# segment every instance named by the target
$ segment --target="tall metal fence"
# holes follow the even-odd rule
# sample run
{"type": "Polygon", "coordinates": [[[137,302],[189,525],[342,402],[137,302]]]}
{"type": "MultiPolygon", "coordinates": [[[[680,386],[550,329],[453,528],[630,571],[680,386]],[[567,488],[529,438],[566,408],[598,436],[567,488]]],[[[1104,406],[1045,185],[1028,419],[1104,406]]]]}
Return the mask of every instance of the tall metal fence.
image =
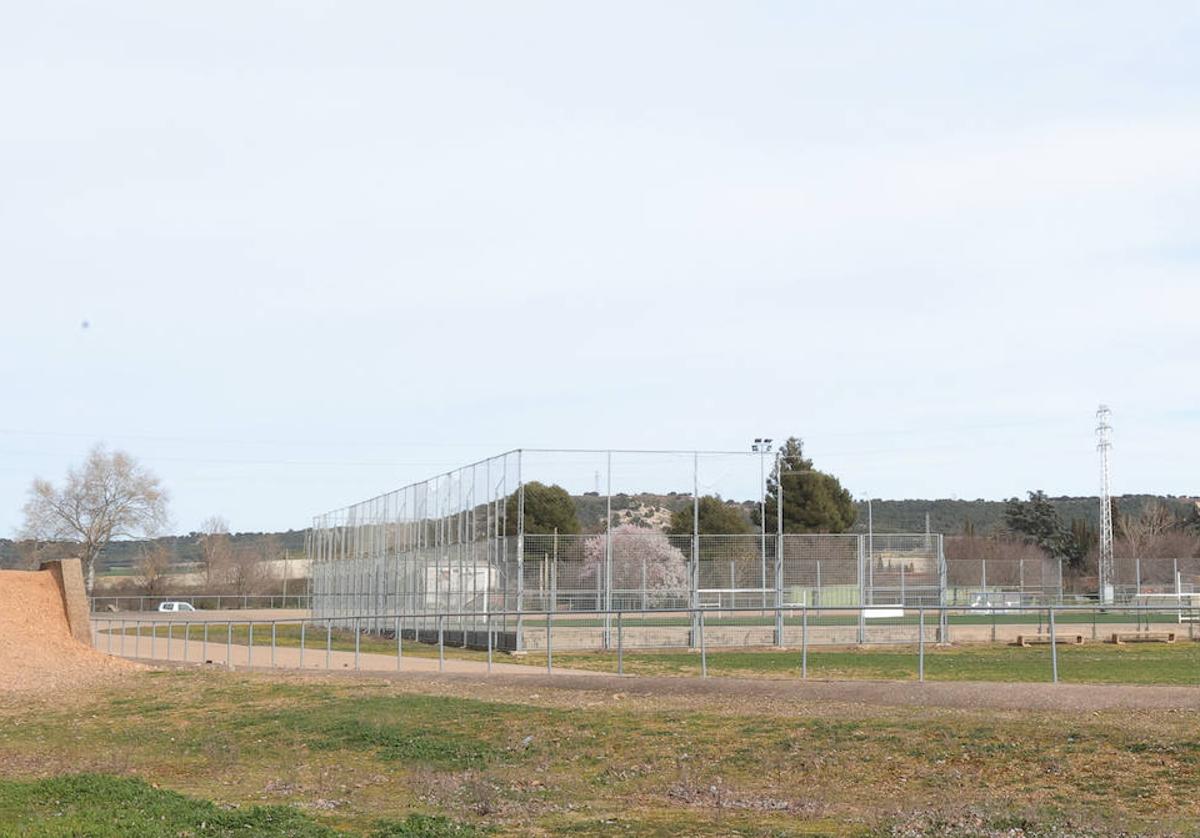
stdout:
{"type": "Polygon", "coordinates": [[[525,611],[668,607],[675,608],[719,607],[773,609],[799,605],[942,604],[947,577],[940,535],[784,535],[780,523],[784,500],[778,492],[767,510],[767,478],[781,463],[759,453],[733,452],[515,450],[315,518],[309,538],[314,615],[327,618],[366,613],[454,614],[455,630],[478,631],[481,614],[495,612],[512,621],[518,648],[525,642],[521,624],[525,611]],[[531,492],[552,484],[565,487],[577,508],[588,504],[596,514],[592,534],[532,531],[526,505],[531,492]],[[700,497],[758,497],[760,521],[773,514],[776,531],[731,535],[701,535],[700,497]],[[632,508],[629,497],[648,490],[661,492],[674,517],[661,521],[662,508],[632,508]],[[675,535],[662,530],[676,515],[690,526],[674,525],[675,535]]]}
{"type": "Polygon", "coordinates": [[[338,618],[359,613],[453,615],[452,627],[478,629],[487,611],[503,612],[501,618],[519,623],[523,612],[545,610],[572,612],[624,609],[718,607],[765,611],[783,608],[887,604],[913,607],[942,605],[945,571],[939,535],[876,535],[869,548],[867,536],[844,535],[726,536],[673,536],[646,529],[642,532],[613,532],[582,536],[527,535],[519,556],[513,544],[473,542],[346,558],[313,564],[313,615],[338,618]]]}

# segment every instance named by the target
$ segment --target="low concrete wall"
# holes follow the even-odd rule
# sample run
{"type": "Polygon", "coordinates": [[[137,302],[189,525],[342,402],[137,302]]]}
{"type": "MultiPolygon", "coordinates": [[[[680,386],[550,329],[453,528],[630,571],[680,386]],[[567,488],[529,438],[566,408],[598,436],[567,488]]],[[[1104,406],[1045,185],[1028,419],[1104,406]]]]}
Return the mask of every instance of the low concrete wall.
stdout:
{"type": "Polygon", "coordinates": [[[62,597],[64,608],[71,633],[76,640],[88,646],[92,645],[89,608],[80,560],[75,558],[42,562],[39,570],[51,573],[55,579],[62,597]]]}

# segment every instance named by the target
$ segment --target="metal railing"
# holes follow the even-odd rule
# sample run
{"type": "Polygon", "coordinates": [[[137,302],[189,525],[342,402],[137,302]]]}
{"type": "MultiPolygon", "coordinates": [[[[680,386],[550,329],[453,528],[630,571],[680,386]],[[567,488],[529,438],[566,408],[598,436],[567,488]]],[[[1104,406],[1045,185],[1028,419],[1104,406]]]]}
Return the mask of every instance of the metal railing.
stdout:
{"type": "MultiPolygon", "coordinates": [[[[1189,603],[1116,609],[1079,606],[961,608],[878,606],[852,608],[808,607],[787,610],[781,622],[739,609],[718,607],[565,612],[550,610],[521,612],[525,642],[519,645],[512,632],[518,615],[504,611],[485,612],[482,631],[450,628],[452,620],[476,613],[374,614],[321,618],[195,620],[176,618],[92,617],[93,645],[109,654],[138,659],[286,669],[446,671],[448,650],[455,651],[455,667],[492,673],[496,653],[523,648],[545,657],[545,671],[554,672],[554,650],[615,655],[615,674],[625,674],[625,656],[631,652],[687,650],[698,654],[700,676],[707,677],[710,650],[773,647],[796,650],[800,678],[808,678],[810,646],[841,647],[899,644],[913,648],[913,664],[918,680],[925,680],[926,649],[929,644],[1011,642],[1049,646],[1048,681],[1059,681],[1059,646],[1109,638],[1114,642],[1195,640],[1200,608],[1189,603]]],[[[513,671],[538,671],[527,663],[502,665],[513,671]]]]}
{"type": "Polygon", "coordinates": [[[111,610],[122,611],[156,611],[162,602],[185,602],[197,609],[214,610],[285,609],[310,609],[311,597],[308,593],[266,595],[242,594],[192,593],[184,595],[106,595],[89,597],[89,605],[93,613],[111,610]]]}

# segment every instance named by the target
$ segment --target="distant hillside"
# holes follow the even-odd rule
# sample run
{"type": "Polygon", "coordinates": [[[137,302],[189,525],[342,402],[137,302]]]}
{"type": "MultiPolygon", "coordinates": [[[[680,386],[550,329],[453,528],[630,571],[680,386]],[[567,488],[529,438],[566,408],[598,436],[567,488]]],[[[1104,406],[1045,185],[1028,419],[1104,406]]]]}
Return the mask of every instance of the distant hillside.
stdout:
{"type": "MultiPolygon", "coordinates": [[[[931,531],[958,535],[969,522],[979,535],[1002,529],[1006,501],[940,499],[915,500],[877,500],[872,503],[875,530],[883,532],[919,532],[925,530],[925,514],[929,514],[931,531]]],[[[1136,515],[1147,503],[1157,501],[1165,504],[1180,518],[1187,519],[1195,513],[1197,501],[1193,498],[1167,497],[1148,495],[1128,495],[1117,498],[1119,514],[1136,515]]],[[[1055,497],[1050,499],[1064,523],[1076,518],[1084,519],[1098,529],[1100,520],[1100,502],[1098,497],[1055,497]]],[[[865,533],[867,526],[867,504],[860,502],[858,521],[853,531],[865,533]]]]}
{"type": "MultiPolygon", "coordinates": [[[[98,573],[122,573],[131,571],[139,556],[142,549],[148,542],[134,541],[116,541],[109,544],[100,558],[97,569],[98,573]]],[[[277,533],[237,533],[230,536],[235,547],[251,547],[263,540],[274,538],[280,552],[286,551],[295,557],[303,556],[305,548],[305,531],[289,531],[277,533]]],[[[189,567],[198,564],[201,560],[198,532],[186,535],[155,538],[152,542],[164,544],[172,551],[172,564],[189,567]]],[[[17,566],[20,562],[16,542],[6,539],[0,539],[0,568],[17,566]]]]}

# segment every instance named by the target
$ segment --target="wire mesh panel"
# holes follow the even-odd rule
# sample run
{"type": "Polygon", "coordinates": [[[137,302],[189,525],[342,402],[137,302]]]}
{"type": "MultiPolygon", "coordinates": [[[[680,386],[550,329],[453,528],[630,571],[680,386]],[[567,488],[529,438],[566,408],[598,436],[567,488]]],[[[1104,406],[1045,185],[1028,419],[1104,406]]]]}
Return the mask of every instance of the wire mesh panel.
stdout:
{"type": "Polygon", "coordinates": [[[940,536],[936,534],[881,534],[868,537],[865,560],[865,588],[867,592],[866,605],[939,606],[944,585],[945,567],[940,544],[940,536]]]}
{"type": "Polygon", "coordinates": [[[782,536],[782,561],[783,605],[795,606],[826,607],[835,606],[859,606],[863,600],[863,555],[861,551],[862,540],[860,536],[846,535],[791,534],[782,536]]]}
{"type": "Polygon", "coordinates": [[[958,558],[946,561],[947,579],[947,604],[971,607],[982,607],[990,605],[1029,605],[1046,604],[1061,601],[1062,583],[1062,567],[1059,561],[1046,556],[1032,558],[1003,559],[993,558],[958,558]]]}

